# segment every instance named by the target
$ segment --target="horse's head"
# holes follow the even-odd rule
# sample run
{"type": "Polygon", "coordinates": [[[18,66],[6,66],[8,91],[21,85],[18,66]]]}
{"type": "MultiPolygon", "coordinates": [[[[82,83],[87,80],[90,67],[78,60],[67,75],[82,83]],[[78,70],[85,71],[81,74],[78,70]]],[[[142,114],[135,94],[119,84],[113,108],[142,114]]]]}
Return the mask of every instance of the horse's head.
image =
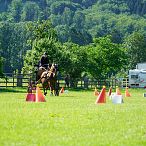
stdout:
{"type": "Polygon", "coordinates": [[[56,64],[52,64],[50,70],[50,71],[54,72],[54,73],[58,71],[58,65],[56,64]]]}
{"type": "Polygon", "coordinates": [[[48,76],[51,78],[55,77],[57,73],[58,67],[58,65],[56,64],[52,64],[49,71],[48,76]]]}

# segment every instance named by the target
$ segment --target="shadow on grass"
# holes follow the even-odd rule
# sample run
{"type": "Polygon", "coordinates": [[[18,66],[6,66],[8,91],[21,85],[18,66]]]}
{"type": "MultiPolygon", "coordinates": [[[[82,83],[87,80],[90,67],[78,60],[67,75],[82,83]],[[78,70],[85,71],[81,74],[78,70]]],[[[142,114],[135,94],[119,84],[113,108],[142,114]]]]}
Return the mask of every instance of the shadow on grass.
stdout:
{"type": "MultiPolygon", "coordinates": [[[[0,87],[0,94],[2,92],[6,92],[19,93],[27,93],[27,88],[25,87],[21,88],[21,87],[12,88],[14,87],[6,87],[8,88],[4,87],[0,87]]],[[[77,88],[68,88],[70,89],[66,88],[65,89],[65,90],[74,91],[80,91],[78,92],[83,91],[88,91],[86,92],[90,91],[93,91],[93,89],[89,89],[77,88]]]]}
{"type": "Polygon", "coordinates": [[[26,93],[27,91],[27,89],[25,88],[0,88],[0,93],[3,92],[7,92],[20,93],[26,93]]]}
{"type": "Polygon", "coordinates": [[[89,87],[89,89],[79,88],[71,88],[67,89],[67,88],[64,90],[75,91],[92,91],[94,89],[90,89],[89,87]]]}
{"type": "MultiPolygon", "coordinates": [[[[62,95],[64,96],[60,95],[58,96],[61,97],[66,97],[69,98],[67,97],[73,98],[77,96],[69,95],[62,95]]],[[[64,93],[62,94],[66,94],[68,93],[64,93]]]]}

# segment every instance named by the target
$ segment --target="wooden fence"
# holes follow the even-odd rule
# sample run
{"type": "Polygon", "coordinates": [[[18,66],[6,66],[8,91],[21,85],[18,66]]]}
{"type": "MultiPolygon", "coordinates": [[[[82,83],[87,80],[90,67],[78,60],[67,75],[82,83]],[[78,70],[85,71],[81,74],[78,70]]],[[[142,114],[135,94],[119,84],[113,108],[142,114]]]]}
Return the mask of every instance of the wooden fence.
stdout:
{"type": "MultiPolygon", "coordinates": [[[[2,77],[0,77],[0,87],[27,87],[29,82],[35,80],[35,76],[31,74],[18,74],[8,73],[4,73],[4,76],[2,77]]],[[[115,78],[112,78],[108,79],[97,79],[99,80],[93,79],[89,79],[85,81],[82,79],[77,79],[76,82],[75,81],[73,86],[71,82],[70,84],[70,88],[81,88],[88,89],[97,87],[98,88],[102,88],[102,86],[111,87],[116,88],[116,86],[122,86],[122,83],[115,78]]],[[[61,87],[65,87],[65,84],[64,77],[60,77],[59,82],[59,86],[61,87]]]]}
{"type": "Polygon", "coordinates": [[[1,76],[0,79],[0,87],[24,87],[28,86],[28,84],[32,79],[33,78],[31,74],[20,74],[8,73],[4,73],[4,76],[1,76]]]}

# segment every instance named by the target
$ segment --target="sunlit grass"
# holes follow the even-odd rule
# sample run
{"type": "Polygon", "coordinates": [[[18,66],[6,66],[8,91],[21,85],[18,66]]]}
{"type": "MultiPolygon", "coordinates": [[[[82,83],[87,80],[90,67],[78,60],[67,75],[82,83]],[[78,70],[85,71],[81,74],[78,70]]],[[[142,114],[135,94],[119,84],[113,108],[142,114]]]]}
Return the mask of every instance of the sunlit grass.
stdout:
{"type": "MultiPolygon", "coordinates": [[[[107,104],[100,104],[96,105],[95,101],[97,97],[94,96],[93,91],[71,91],[62,94],[58,97],[48,95],[46,98],[47,102],[43,103],[38,103],[26,102],[25,99],[26,94],[25,89],[19,89],[18,92],[13,92],[13,90],[7,90],[10,92],[0,92],[0,145],[5,146],[60,146],[58,145],[67,146],[98,146],[102,145],[105,146],[109,145],[114,146],[146,146],[146,97],[143,97],[143,94],[146,90],[142,89],[129,89],[129,90],[133,97],[126,97],[123,104],[114,104],[107,98],[107,104]]],[[[123,96],[124,94],[124,90],[122,90],[123,96]]]]}

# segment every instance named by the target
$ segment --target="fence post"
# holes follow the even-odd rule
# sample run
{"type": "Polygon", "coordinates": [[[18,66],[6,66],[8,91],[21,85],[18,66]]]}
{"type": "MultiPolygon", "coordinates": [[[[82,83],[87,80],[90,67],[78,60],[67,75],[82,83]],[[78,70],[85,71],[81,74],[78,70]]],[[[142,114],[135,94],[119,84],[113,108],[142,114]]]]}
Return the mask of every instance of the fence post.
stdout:
{"type": "Polygon", "coordinates": [[[81,78],[81,89],[83,86],[83,82],[81,78]]]}
{"type": "Polygon", "coordinates": [[[23,75],[19,74],[17,76],[17,87],[22,87],[22,76],[23,75]]]}
{"type": "Polygon", "coordinates": [[[6,87],[7,89],[7,85],[8,79],[6,74],[6,76],[6,87]]]}
{"type": "Polygon", "coordinates": [[[113,87],[113,81],[114,79],[112,77],[112,89],[113,87]]]}
{"type": "Polygon", "coordinates": [[[117,82],[115,77],[115,90],[117,85],[116,84],[117,82]]]}
{"type": "Polygon", "coordinates": [[[84,78],[84,88],[87,88],[88,90],[89,80],[87,76],[86,75],[84,78]]]}
{"type": "Polygon", "coordinates": [[[12,74],[13,78],[13,89],[14,87],[14,73],[12,74]]]}

